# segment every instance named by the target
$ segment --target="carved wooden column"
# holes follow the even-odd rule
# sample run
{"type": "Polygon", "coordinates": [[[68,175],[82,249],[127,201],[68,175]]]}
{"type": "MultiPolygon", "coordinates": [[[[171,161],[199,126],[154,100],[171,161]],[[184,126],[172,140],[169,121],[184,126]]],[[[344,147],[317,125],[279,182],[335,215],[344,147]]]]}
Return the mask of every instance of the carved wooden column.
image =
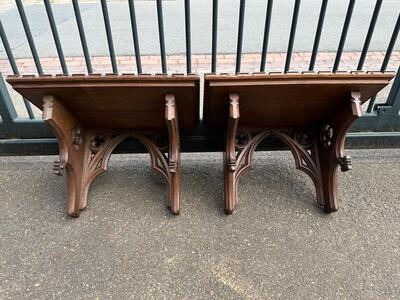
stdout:
{"type": "Polygon", "coordinates": [[[91,184],[96,177],[107,170],[110,156],[116,147],[126,138],[133,137],[143,144],[150,154],[152,169],[161,175],[168,183],[168,206],[173,214],[180,214],[179,193],[180,161],[179,130],[177,116],[177,110],[174,95],[166,95],[165,100],[165,120],[168,133],[168,144],[165,149],[163,145],[159,145],[154,137],[160,135],[156,133],[148,133],[135,130],[115,131],[106,129],[102,130],[87,129],[52,96],[45,96],[43,100],[43,118],[53,129],[59,141],[60,157],[54,164],[53,170],[55,175],[62,175],[66,169],[68,179],[67,214],[73,217],[78,217],[80,213],[87,205],[87,196],[91,184]],[[163,154],[165,150],[168,155],[163,154]]]}

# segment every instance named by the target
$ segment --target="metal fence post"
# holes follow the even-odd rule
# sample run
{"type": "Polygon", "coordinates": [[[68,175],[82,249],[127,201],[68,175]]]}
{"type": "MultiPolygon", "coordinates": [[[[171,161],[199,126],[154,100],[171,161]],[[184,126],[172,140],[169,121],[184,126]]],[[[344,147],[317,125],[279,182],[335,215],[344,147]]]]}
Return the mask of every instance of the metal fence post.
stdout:
{"type": "Polygon", "coordinates": [[[0,75],[0,113],[2,120],[0,127],[0,137],[7,137],[9,134],[13,124],[14,123],[14,119],[17,118],[17,113],[15,109],[9,94],[3,78],[1,74],[0,75]]]}
{"type": "Polygon", "coordinates": [[[378,105],[378,114],[385,113],[398,115],[400,110],[400,67],[399,67],[391,89],[388,96],[386,103],[382,105],[378,105]]]}

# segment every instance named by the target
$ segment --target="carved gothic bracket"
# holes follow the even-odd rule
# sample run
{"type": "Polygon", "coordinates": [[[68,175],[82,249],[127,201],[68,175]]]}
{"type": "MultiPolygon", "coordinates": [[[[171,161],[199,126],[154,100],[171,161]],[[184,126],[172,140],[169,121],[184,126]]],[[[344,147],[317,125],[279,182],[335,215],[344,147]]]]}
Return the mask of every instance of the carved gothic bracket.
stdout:
{"type": "Polygon", "coordinates": [[[70,216],[79,217],[79,212],[87,206],[87,195],[91,184],[96,177],[107,170],[110,156],[119,143],[129,137],[134,138],[144,145],[150,154],[152,169],[159,174],[167,181],[169,194],[167,205],[173,214],[179,214],[179,191],[180,157],[179,132],[175,100],[172,94],[165,97],[166,144],[160,143],[161,132],[147,133],[135,130],[128,130],[116,132],[112,130],[94,130],[86,129],[52,96],[44,97],[43,119],[49,124],[56,134],[59,142],[60,152],[60,158],[53,163],[53,174],[61,176],[66,169],[68,177],[68,189],[67,212],[70,216]]]}
{"type": "Polygon", "coordinates": [[[336,185],[336,176],[335,169],[339,164],[342,171],[347,171],[352,168],[351,157],[344,154],[344,141],[347,131],[356,118],[361,115],[360,100],[360,93],[352,91],[350,101],[339,107],[338,113],[321,125],[318,130],[300,128],[287,130],[274,128],[256,129],[238,127],[239,121],[239,94],[229,94],[229,115],[227,129],[226,149],[224,154],[225,202],[225,212],[229,214],[234,211],[237,203],[238,180],[250,168],[254,151],[261,141],[270,136],[276,137],[288,146],[294,157],[296,168],[310,176],[316,188],[317,202],[327,213],[337,209],[336,185]]]}

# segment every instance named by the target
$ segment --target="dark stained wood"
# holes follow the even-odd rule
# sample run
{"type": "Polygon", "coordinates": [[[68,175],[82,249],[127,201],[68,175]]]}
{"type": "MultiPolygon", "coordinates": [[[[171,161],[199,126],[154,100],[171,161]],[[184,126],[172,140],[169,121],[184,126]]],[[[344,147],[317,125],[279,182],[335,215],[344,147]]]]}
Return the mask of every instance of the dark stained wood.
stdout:
{"type": "MultiPolygon", "coordinates": [[[[235,210],[238,200],[238,183],[240,176],[250,168],[253,153],[261,141],[270,136],[274,136],[286,144],[293,154],[296,167],[310,176],[316,188],[317,202],[327,212],[337,211],[338,207],[336,171],[339,165],[343,172],[351,169],[351,159],[344,151],[345,135],[352,124],[361,114],[361,104],[387,85],[395,73],[365,72],[343,73],[306,72],[302,74],[272,74],[206,75],[204,95],[204,120],[207,127],[226,130],[226,147],[224,153],[225,212],[229,214],[235,210]]],[[[66,171],[68,178],[67,214],[77,216],[87,205],[87,196],[91,181],[106,170],[111,153],[122,140],[133,136],[149,150],[152,168],[168,181],[168,206],[175,215],[180,213],[179,189],[180,161],[179,128],[192,128],[197,125],[199,116],[199,78],[194,75],[185,76],[147,75],[136,76],[132,75],[40,76],[9,77],[7,81],[18,91],[43,111],[43,118],[52,128],[58,137],[60,148],[60,158],[54,163],[53,170],[56,175],[61,175],[66,171]]]]}
{"type": "Polygon", "coordinates": [[[6,79],[13,87],[17,91],[39,108],[42,109],[43,95],[52,95],[86,127],[95,128],[123,129],[132,128],[165,128],[164,111],[164,95],[169,94],[175,94],[181,128],[192,128],[196,126],[199,116],[199,77],[194,75],[184,76],[174,76],[158,75],[154,76],[144,75],[137,76],[133,75],[81,76],[42,76],[38,77],[30,76],[17,77],[11,76],[6,79]],[[108,122],[105,126],[104,122],[108,122]]]}
{"type": "Polygon", "coordinates": [[[302,126],[312,123],[317,123],[331,114],[339,102],[343,102],[352,90],[362,90],[361,101],[363,103],[385,86],[392,77],[393,73],[359,73],[349,74],[315,73],[305,74],[284,74],[278,73],[250,75],[246,74],[234,76],[226,75],[206,75],[205,80],[204,105],[204,122],[210,127],[221,127],[226,124],[228,113],[227,99],[230,93],[240,94],[241,112],[240,122],[241,126],[272,127],[281,127],[302,126]]]}
{"type": "Polygon", "coordinates": [[[38,76],[10,77],[6,79],[19,92],[43,111],[43,118],[54,131],[59,141],[60,157],[54,162],[53,171],[55,175],[62,175],[66,171],[68,179],[67,214],[76,218],[87,205],[87,196],[91,184],[96,177],[107,170],[109,158],[117,145],[125,139],[131,137],[136,139],[146,147],[150,155],[152,169],[163,177],[168,182],[168,198],[167,205],[173,214],[180,214],[180,195],[179,190],[180,168],[180,148],[178,119],[183,128],[192,128],[197,125],[199,114],[199,78],[193,75],[187,76],[138,76],[126,75],[94,76],[38,76]]]}
{"type": "Polygon", "coordinates": [[[345,154],[344,147],[346,133],[354,121],[363,114],[360,105],[388,84],[394,73],[357,73],[334,73],[278,74],[243,74],[234,76],[226,75],[206,75],[205,82],[204,120],[206,125],[215,128],[226,128],[226,147],[224,153],[224,206],[226,214],[231,214],[235,209],[238,202],[238,183],[240,176],[250,168],[253,154],[256,148],[262,140],[270,136],[278,138],[288,146],[293,155],[296,167],[310,176],[316,188],[317,202],[327,213],[336,211],[338,207],[336,170],[339,165],[342,171],[351,170],[351,158],[345,154]]]}

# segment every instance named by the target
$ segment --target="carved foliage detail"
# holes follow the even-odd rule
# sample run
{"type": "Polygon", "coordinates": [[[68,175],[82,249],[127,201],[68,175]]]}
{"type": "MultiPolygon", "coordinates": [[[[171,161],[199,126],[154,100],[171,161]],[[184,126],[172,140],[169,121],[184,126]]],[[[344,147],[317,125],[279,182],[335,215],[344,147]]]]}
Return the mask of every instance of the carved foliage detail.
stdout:
{"type": "Polygon", "coordinates": [[[332,145],[334,132],[332,127],[328,124],[324,124],[321,129],[320,136],[321,143],[322,143],[325,148],[330,148],[331,146],[332,145]]]}
{"type": "Polygon", "coordinates": [[[82,144],[83,140],[82,135],[82,130],[79,126],[75,126],[71,131],[71,142],[75,150],[78,150],[82,144]]]}

